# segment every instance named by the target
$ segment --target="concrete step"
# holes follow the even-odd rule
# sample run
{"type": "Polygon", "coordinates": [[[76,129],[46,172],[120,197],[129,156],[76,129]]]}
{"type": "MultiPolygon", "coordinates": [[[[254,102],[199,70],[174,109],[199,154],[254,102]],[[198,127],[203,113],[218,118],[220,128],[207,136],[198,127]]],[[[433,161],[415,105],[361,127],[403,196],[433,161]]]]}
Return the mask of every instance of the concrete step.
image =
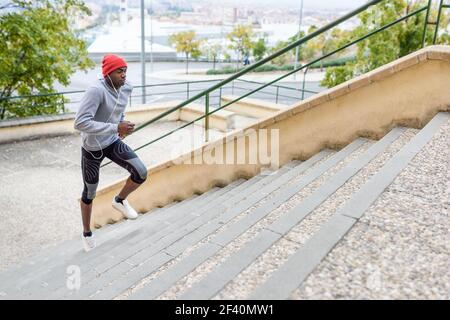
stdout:
{"type": "MultiPolygon", "coordinates": [[[[259,175],[247,181],[236,181],[225,188],[216,188],[208,193],[156,210],[152,213],[141,217],[134,225],[128,224],[114,226],[108,233],[106,229],[100,235],[109,242],[92,256],[77,257],[77,253],[61,254],[65,258],[55,263],[46,262],[38,265],[38,275],[26,276],[19,283],[19,290],[11,287],[12,283],[17,284],[19,279],[6,279],[9,284],[2,297],[3,281],[0,287],[0,298],[5,299],[85,299],[91,297],[95,299],[110,299],[119,295],[182,254],[187,249],[199,243],[204,243],[131,295],[131,299],[152,299],[157,297],[222,249],[298,192],[363,144],[364,139],[359,139],[326,161],[316,166],[298,181],[283,188],[285,184],[309,168],[308,163],[292,162],[271,175],[259,175]],[[72,263],[78,263],[82,272],[82,288],[78,291],[71,291],[66,288],[67,267],[72,263]],[[276,196],[270,199],[236,222],[235,218],[260,201],[276,191],[276,196]]],[[[404,132],[404,128],[395,128],[357,159],[341,170],[300,204],[269,226],[180,296],[181,299],[208,299],[213,297],[233,279],[331,196],[366,165],[379,155],[404,132]]],[[[340,210],[285,265],[283,270],[293,272],[302,261],[313,261],[303,267],[302,276],[294,276],[296,289],[301,283],[346,233],[363,213],[342,214],[340,210]]],[[[370,205],[401,171],[399,161],[411,160],[427,142],[418,149],[406,151],[389,171],[388,178],[382,176],[362,195],[358,193],[359,200],[344,207],[348,209],[361,204],[361,200],[381,184],[388,184],[380,191],[369,195],[370,205]]],[[[294,283],[275,291],[279,300],[290,296],[294,283]]],[[[277,271],[263,285],[276,285],[279,277],[286,277],[285,272],[277,271]]],[[[426,128],[434,121],[435,125],[448,120],[449,114],[439,114],[426,128]]],[[[257,289],[251,298],[266,299],[266,289],[257,289]]],[[[330,152],[324,151],[310,159],[311,165],[324,158],[330,152]]]]}
{"type": "MultiPolygon", "coordinates": [[[[155,208],[145,214],[140,214],[136,220],[129,220],[125,219],[113,224],[107,225],[99,229],[94,231],[98,246],[110,239],[118,236],[117,232],[124,234],[137,227],[141,222],[153,220],[158,221],[162,220],[166,217],[172,216],[174,210],[187,203],[191,206],[197,205],[201,206],[204,203],[211,200],[234,187],[234,184],[230,184],[222,188],[215,187],[200,195],[195,195],[182,201],[175,201],[161,208],[155,208]],[[203,203],[196,203],[201,201],[203,203]]],[[[81,243],[78,236],[65,241],[59,244],[46,248],[39,253],[28,258],[19,265],[8,270],[0,274],[0,283],[4,283],[2,280],[8,279],[11,275],[19,273],[25,274],[31,271],[36,271],[37,266],[65,255],[70,252],[81,250],[81,243]]],[[[236,183],[242,183],[245,179],[241,179],[236,183]]]]}
{"type": "Polygon", "coordinates": [[[287,299],[295,289],[299,287],[308,276],[320,263],[370,207],[383,192],[408,165],[411,161],[433,137],[439,130],[441,126],[447,123],[450,118],[450,113],[439,113],[408,143],[384,165],[382,169],[360,188],[344,206],[340,209],[324,224],[320,230],[316,233],[258,288],[251,294],[250,299],[287,299]]]}
{"type": "MultiPolygon", "coordinates": [[[[240,179],[235,181],[223,188],[215,188],[199,196],[192,197],[183,201],[177,203],[173,203],[163,208],[156,208],[146,215],[142,215],[135,221],[120,222],[110,230],[98,230],[101,232],[95,232],[97,246],[95,254],[98,255],[102,252],[106,252],[117,246],[117,243],[124,243],[126,239],[130,239],[143,231],[138,229],[143,227],[146,223],[153,224],[155,228],[163,228],[167,226],[164,222],[166,217],[173,217],[173,213],[179,213],[184,211],[184,207],[190,210],[195,207],[200,208],[225,193],[230,191],[235,187],[243,183],[245,179],[240,179]]],[[[2,284],[0,287],[0,292],[13,288],[16,290],[21,288],[29,282],[42,276],[43,274],[48,273],[51,268],[71,256],[82,258],[84,256],[92,257],[95,252],[83,253],[81,246],[81,239],[77,238],[65,242],[52,250],[48,250],[44,253],[34,257],[29,261],[18,268],[13,269],[2,275],[2,284]]]]}
{"type": "MultiPolygon", "coordinates": [[[[56,245],[53,245],[42,250],[38,253],[26,259],[17,265],[0,274],[0,282],[3,286],[0,286],[0,293],[2,287],[6,287],[6,283],[18,274],[27,274],[32,272],[34,273],[44,264],[55,259],[58,259],[62,256],[66,255],[67,253],[80,250],[81,246],[80,237],[76,237],[65,241],[56,245]]],[[[99,245],[107,237],[114,237],[116,232],[113,232],[117,227],[124,228],[126,224],[133,223],[128,220],[124,220],[115,224],[105,226],[101,229],[94,231],[97,242],[99,245]]],[[[162,208],[156,208],[151,211],[151,214],[163,212],[173,207],[182,203],[174,202],[162,208]]],[[[143,215],[140,215],[137,220],[142,219],[143,215]]],[[[192,198],[185,200],[186,201],[192,200],[192,198]]]]}
{"type": "MultiPolygon", "coordinates": [[[[280,110],[284,109],[288,107],[288,105],[281,104],[267,101],[265,100],[253,98],[248,98],[248,97],[242,99],[235,103],[236,104],[247,105],[249,106],[262,107],[269,109],[270,109],[276,112],[280,110]]],[[[221,96],[221,100],[225,103],[232,101],[240,97],[241,96],[231,95],[221,96]]]]}
{"type": "MultiPolygon", "coordinates": [[[[262,195],[268,195],[278,188],[282,187],[279,193],[283,194],[276,201],[272,201],[272,199],[243,219],[235,222],[232,227],[225,230],[213,237],[213,239],[219,239],[220,237],[233,239],[238,234],[260,219],[271,208],[275,207],[290,197],[293,191],[287,193],[284,187],[288,181],[302,173],[311,166],[331,153],[328,151],[323,151],[300,165],[292,169],[286,174],[276,180],[264,189],[258,190],[262,195]]],[[[191,270],[191,266],[201,263],[221,247],[215,244],[207,244],[197,250],[190,256],[180,264],[176,264],[176,269],[163,275],[150,284],[144,293],[147,298],[152,298],[173,282],[176,282],[182,275],[187,273],[191,270]]],[[[308,184],[351,153],[366,142],[363,140],[358,140],[344,149],[324,163],[319,165],[307,175],[295,183],[296,188],[300,189],[308,184]]],[[[217,223],[213,221],[175,243],[165,251],[173,256],[180,253],[187,247],[199,241],[206,236],[220,227],[217,223]]],[[[126,288],[131,286],[127,281],[132,280],[137,281],[148,275],[153,271],[146,267],[138,270],[136,276],[131,279],[129,274],[118,283],[115,283],[104,290],[93,298],[110,298],[126,288]]],[[[234,212],[220,222],[228,222],[239,213],[246,211],[241,208],[234,208],[234,212]]]]}
{"type": "Polygon", "coordinates": [[[405,130],[400,128],[395,128],[379,141],[374,144],[359,157],[346,166],[324,183],[309,196],[298,205],[280,217],[267,228],[263,230],[254,238],[244,245],[237,251],[232,254],[221,264],[210,272],[203,278],[188,289],[178,298],[183,299],[211,299],[247,267],[267,250],[285,234],[334,193],[378,155],[384,152],[405,130]]]}
{"type": "MultiPolygon", "coordinates": [[[[148,225],[162,222],[168,224],[170,224],[180,218],[180,214],[184,211],[189,211],[203,206],[230,191],[237,186],[245,182],[245,179],[239,179],[222,188],[216,187],[198,196],[194,196],[190,198],[177,203],[169,210],[156,210],[155,212],[151,211],[140,216],[138,221],[123,220],[123,225],[117,222],[117,226],[113,225],[113,227],[121,229],[117,231],[124,234],[129,232],[138,228],[142,228],[143,225],[148,225]]],[[[109,235],[109,231],[100,229],[100,231],[109,235]]]]}
{"type": "MultiPolygon", "coordinates": [[[[258,118],[263,118],[274,114],[275,113],[287,108],[288,106],[282,104],[278,104],[266,101],[260,99],[248,98],[244,98],[226,107],[225,110],[233,112],[237,114],[249,117],[258,118]]],[[[230,102],[238,98],[238,96],[221,96],[222,104],[223,105],[230,102]]]]}
{"type": "Polygon", "coordinates": [[[246,116],[238,114],[234,114],[228,117],[227,122],[227,130],[230,131],[237,129],[249,127],[250,126],[257,121],[258,121],[258,119],[254,117],[246,116]]]}
{"type": "MultiPolygon", "coordinates": [[[[126,277],[122,278],[120,283],[113,282],[113,285],[107,287],[110,290],[121,290],[120,287],[125,289],[133,284],[143,278],[143,274],[149,272],[149,268],[154,269],[159,267],[165,263],[170,259],[173,259],[173,255],[167,254],[167,249],[164,251],[152,256],[143,264],[135,268],[126,275],[126,277]]],[[[272,182],[270,183],[266,183],[266,187],[257,185],[253,186],[254,190],[262,190],[265,188],[273,188],[274,183],[282,184],[292,177],[293,169],[295,172],[298,167],[306,167],[303,163],[299,165],[298,162],[294,162],[285,166],[269,178],[272,182]]],[[[320,156],[316,155],[316,159],[319,159],[329,152],[323,152],[320,156]]],[[[196,233],[201,229],[206,231],[201,227],[193,232],[196,233]]],[[[98,287],[98,283],[95,283],[96,289],[102,289],[98,287]]],[[[216,226],[210,222],[206,225],[216,226]]],[[[191,238],[191,241],[198,241],[196,240],[191,238]]],[[[178,244],[178,241],[174,243],[178,244]]],[[[148,255],[148,252],[144,253],[148,255]]],[[[105,293],[104,289],[102,292],[105,293]]]]}
{"type": "MultiPolygon", "coordinates": [[[[224,210],[211,210],[206,218],[199,216],[200,220],[196,219],[190,222],[187,227],[176,229],[174,235],[166,232],[165,236],[146,248],[138,250],[132,249],[137,253],[130,257],[129,255],[120,257],[115,257],[116,260],[113,266],[108,261],[107,266],[103,265],[96,268],[103,268],[104,274],[101,279],[95,279],[95,281],[89,282],[78,292],[68,292],[64,288],[60,291],[66,291],[64,295],[71,298],[84,298],[102,288],[111,281],[123,274],[122,266],[126,269],[134,269],[131,267],[137,267],[147,259],[151,258],[161,263],[165,263],[167,259],[172,259],[173,257],[162,252],[163,249],[184,236],[190,232],[194,231],[222,212],[224,210]],[[128,266],[123,264],[128,262],[128,266]],[[125,258],[127,261],[123,262],[125,258]],[[130,262],[132,265],[130,268],[130,262]]],[[[272,180],[288,172],[292,166],[296,166],[298,162],[293,162],[269,175],[263,173],[261,181],[256,180],[248,184],[245,190],[237,191],[235,197],[228,200],[228,208],[232,208],[237,203],[253,193],[265,185],[270,185],[272,180]]],[[[59,298],[59,292],[55,292],[51,297],[55,297],[59,298]]],[[[140,243],[135,244],[140,246],[140,243]]]]}
{"type": "MultiPolygon", "coordinates": [[[[132,236],[128,235],[129,239],[122,239],[123,246],[117,243],[111,243],[109,247],[110,251],[98,256],[100,248],[96,248],[95,254],[91,252],[87,254],[80,252],[59,261],[47,268],[45,275],[40,275],[21,289],[17,294],[21,296],[30,298],[37,295],[42,296],[45,292],[49,293],[56,287],[65,287],[65,275],[66,267],[73,264],[79,265],[84,275],[84,279],[88,281],[96,277],[99,273],[94,267],[98,267],[98,263],[101,263],[100,270],[105,271],[126,259],[136,251],[141,250],[147,246],[152,245],[152,240],[156,241],[172,231],[180,228],[188,221],[202,214],[201,210],[187,215],[187,219],[180,221],[176,224],[168,226],[168,228],[153,230],[154,235],[147,230],[143,231],[138,229],[140,239],[146,241],[142,246],[143,242],[135,241],[132,247],[135,251],[130,250],[128,241],[137,235],[132,236]],[[117,252],[116,256],[112,255],[117,252]]],[[[241,191],[238,187],[233,189],[234,196],[238,201],[240,197],[245,197],[246,192],[251,192],[253,186],[264,176],[257,176],[246,182],[252,187],[243,186],[241,191]]],[[[203,210],[204,213],[215,206],[220,205],[226,208],[223,203],[227,196],[225,195],[210,203],[203,210]]],[[[10,297],[13,294],[9,293],[10,297]]]]}
{"type": "MultiPolygon", "coordinates": [[[[292,193],[283,192],[287,189],[284,186],[288,181],[302,173],[330,154],[330,151],[323,151],[298,166],[285,175],[273,182],[279,190],[277,191],[282,195],[274,199],[270,199],[265,203],[243,218],[225,226],[227,228],[212,236],[211,241],[203,245],[163,274],[135,294],[133,298],[138,299],[142,297],[148,299],[154,298],[209,257],[213,255],[223,247],[219,245],[214,240],[221,241],[228,241],[225,239],[233,239],[264,216],[264,214],[276,207],[290,197],[292,193]]],[[[186,248],[199,242],[214,231],[221,227],[213,222],[197,230],[193,233],[170,246],[165,251],[173,256],[181,254],[186,248]]],[[[300,189],[319,176],[316,172],[294,183],[296,189],[300,189]]],[[[113,285],[101,292],[98,297],[101,298],[112,297],[105,294],[111,294],[116,288],[124,286],[113,285]]],[[[262,188],[259,192],[268,195],[274,191],[262,188]]],[[[235,213],[222,222],[227,223],[235,217],[235,213]]],[[[331,162],[339,161],[341,157],[337,157],[331,162]]],[[[238,207],[236,212],[243,212],[238,207]]],[[[322,166],[322,170],[326,170],[326,166],[322,166]]],[[[340,156],[344,155],[343,151],[340,156]]],[[[116,291],[115,294],[121,293],[116,291]]]]}

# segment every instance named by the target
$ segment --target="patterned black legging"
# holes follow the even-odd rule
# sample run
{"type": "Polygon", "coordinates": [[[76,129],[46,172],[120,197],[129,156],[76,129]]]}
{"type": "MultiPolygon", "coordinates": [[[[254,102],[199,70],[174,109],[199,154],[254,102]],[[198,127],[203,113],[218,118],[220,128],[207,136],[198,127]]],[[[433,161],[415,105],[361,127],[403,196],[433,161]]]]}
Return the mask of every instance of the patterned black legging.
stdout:
{"type": "Polygon", "coordinates": [[[130,172],[131,176],[130,177],[133,182],[141,184],[147,179],[147,171],[145,166],[132,149],[126,144],[119,139],[103,150],[93,151],[86,151],[82,146],[82,157],[81,162],[84,187],[81,200],[86,204],[90,204],[95,197],[97,188],[99,181],[99,172],[101,163],[106,156],[109,159],[130,172]]]}

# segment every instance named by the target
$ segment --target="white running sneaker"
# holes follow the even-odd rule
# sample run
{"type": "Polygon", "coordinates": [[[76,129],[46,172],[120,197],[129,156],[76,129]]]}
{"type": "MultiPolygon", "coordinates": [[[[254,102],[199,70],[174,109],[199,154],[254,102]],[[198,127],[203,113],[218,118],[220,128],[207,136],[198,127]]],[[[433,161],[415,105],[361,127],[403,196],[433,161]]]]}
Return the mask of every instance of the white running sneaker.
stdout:
{"type": "Polygon", "coordinates": [[[85,251],[88,252],[96,247],[96,244],[93,233],[91,236],[87,237],[86,238],[82,232],[81,238],[82,237],[83,246],[85,251]]]}
{"type": "Polygon", "coordinates": [[[112,202],[112,206],[123,214],[126,218],[131,219],[135,219],[138,217],[138,213],[133,209],[126,199],[122,200],[122,203],[116,201],[114,196],[112,202]]]}

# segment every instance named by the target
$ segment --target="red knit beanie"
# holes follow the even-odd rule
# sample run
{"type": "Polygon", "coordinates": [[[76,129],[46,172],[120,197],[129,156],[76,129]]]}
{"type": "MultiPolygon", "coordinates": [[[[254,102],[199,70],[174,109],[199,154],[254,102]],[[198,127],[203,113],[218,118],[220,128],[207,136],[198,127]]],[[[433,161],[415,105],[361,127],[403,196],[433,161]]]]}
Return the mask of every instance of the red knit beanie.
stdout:
{"type": "Polygon", "coordinates": [[[124,67],[127,67],[127,64],[123,58],[119,56],[112,54],[108,54],[103,57],[102,64],[102,73],[104,77],[117,69],[124,67]]]}

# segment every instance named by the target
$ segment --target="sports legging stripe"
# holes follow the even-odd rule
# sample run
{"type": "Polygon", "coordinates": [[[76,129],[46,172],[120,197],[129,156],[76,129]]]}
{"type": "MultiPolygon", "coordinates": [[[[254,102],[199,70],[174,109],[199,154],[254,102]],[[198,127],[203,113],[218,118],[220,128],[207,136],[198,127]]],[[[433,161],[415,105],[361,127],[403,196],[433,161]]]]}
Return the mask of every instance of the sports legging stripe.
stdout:
{"type": "Polygon", "coordinates": [[[90,204],[95,197],[99,181],[99,172],[101,163],[105,157],[127,170],[130,174],[131,180],[136,183],[141,184],[147,179],[147,171],[144,164],[130,147],[119,139],[103,150],[93,151],[86,151],[82,146],[82,155],[81,162],[84,187],[82,194],[82,201],[87,204],[90,204]]]}

